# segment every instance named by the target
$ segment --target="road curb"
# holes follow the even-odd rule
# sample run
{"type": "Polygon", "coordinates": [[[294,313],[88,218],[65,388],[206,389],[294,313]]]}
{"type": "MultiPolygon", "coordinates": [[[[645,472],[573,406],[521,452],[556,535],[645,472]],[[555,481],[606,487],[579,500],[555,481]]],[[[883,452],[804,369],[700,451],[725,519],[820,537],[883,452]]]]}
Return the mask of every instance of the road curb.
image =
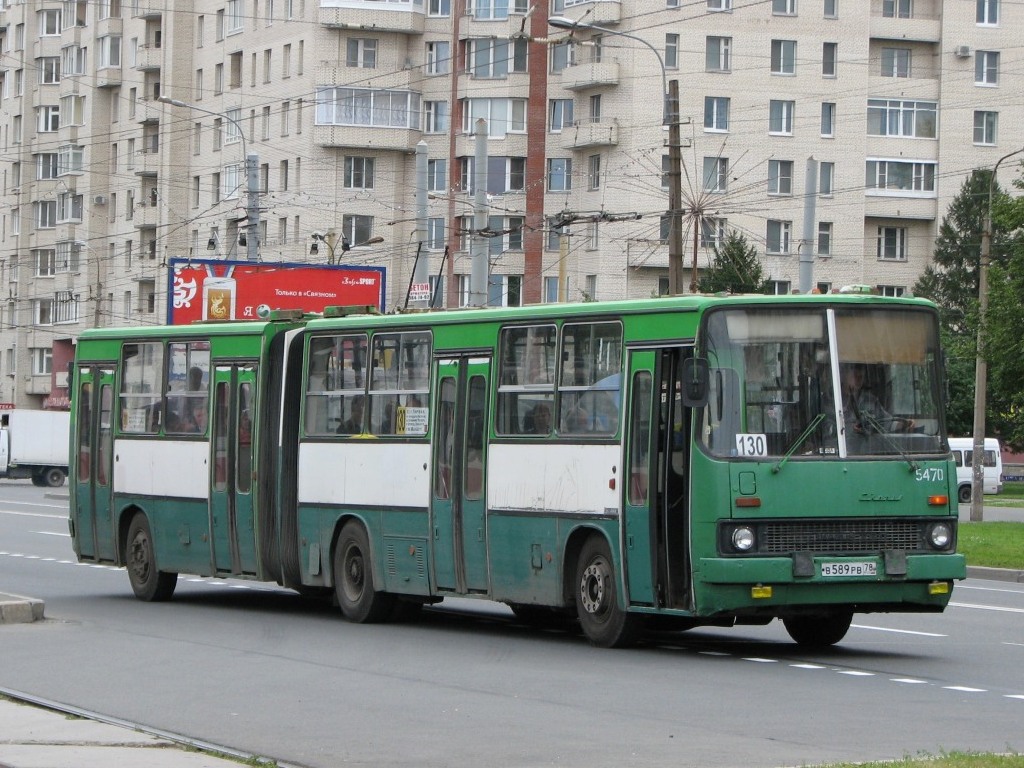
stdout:
{"type": "Polygon", "coordinates": [[[0,593],[0,625],[22,623],[29,623],[43,619],[45,605],[42,600],[0,593]]]}

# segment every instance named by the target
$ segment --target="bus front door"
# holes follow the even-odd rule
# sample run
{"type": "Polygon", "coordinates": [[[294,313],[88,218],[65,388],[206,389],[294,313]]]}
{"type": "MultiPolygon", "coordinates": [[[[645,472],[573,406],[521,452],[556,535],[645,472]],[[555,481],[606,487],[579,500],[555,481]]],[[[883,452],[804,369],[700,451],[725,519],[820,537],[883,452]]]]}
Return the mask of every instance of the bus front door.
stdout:
{"type": "Polygon", "coordinates": [[[487,396],[491,362],[489,357],[462,356],[438,360],[436,369],[437,417],[434,429],[432,491],[431,496],[432,558],[436,588],[441,592],[470,593],[487,593],[489,586],[487,560],[486,498],[487,396]]]}
{"type": "Polygon", "coordinates": [[[247,364],[216,365],[213,381],[213,413],[210,449],[211,461],[210,523],[212,535],[214,564],[216,573],[257,574],[256,539],[252,488],[254,475],[253,428],[256,388],[256,366],[247,364]]]}
{"type": "Polygon", "coordinates": [[[76,544],[80,558],[88,560],[116,561],[116,545],[112,512],[112,419],[114,375],[113,368],[91,367],[78,370],[75,411],[76,421],[74,428],[76,450],[72,459],[75,463],[71,476],[75,486],[75,508],[73,512],[75,522],[76,544]]]}
{"type": "Polygon", "coordinates": [[[631,603],[681,609],[691,608],[688,546],[689,502],[689,437],[691,421],[690,410],[682,404],[680,384],[682,361],[692,354],[691,348],[673,347],[660,350],[632,352],[629,364],[630,377],[628,425],[626,437],[626,463],[629,480],[624,491],[627,568],[627,582],[631,603]]]}

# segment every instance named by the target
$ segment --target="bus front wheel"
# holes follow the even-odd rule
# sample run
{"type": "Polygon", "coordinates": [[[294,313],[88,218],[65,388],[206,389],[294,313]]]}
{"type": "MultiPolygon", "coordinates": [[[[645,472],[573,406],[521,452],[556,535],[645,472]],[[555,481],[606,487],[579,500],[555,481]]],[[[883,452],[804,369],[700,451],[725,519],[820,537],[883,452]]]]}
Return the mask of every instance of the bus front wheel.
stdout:
{"type": "Polygon", "coordinates": [[[958,492],[958,497],[959,503],[963,504],[972,503],[972,487],[969,485],[964,485],[959,487],[958,492]]]}
{"type": "Polygon", "coordinates": [[[635,640],[637,632],[637,617],[629,613],[619,606],[616,576],[609,546],[604,538],[596,535],[590,537],[584,544],[577,562],[575,585],[575,600],[579,622],[584,634],[593,645],[607,648],[628,646],[635,640]]]}
{"type": "Polygon", "coordinates": [[[131,586],[137,598],[150,602],[159,602],[169,600],[175,590],[178,573],[158,571],[151,531],[145,514],[137,513],[131,521],[125,545],[125,561],[131,586]]]}
{"type": "Polygon", "coordinates": [[[801,646],[810,647],[825,647],[833,645],[841,641],[845,636],[852,622],[852,612],[844,611],[838,611],[832,613],[802,616],[787,617],[783,619],[784,626],[792,639],[801,646]]]}
{"type": "Polygon", "coordinates": [[[394,606],[394,599],[392,595],[374,590],[371,551],[367,534],[362,525],[353,520],[344,525],[338,540],[334,555],[334,580],[336,596],[341,610],[346,619],[358,623],[371,623],[386,620],[394,606]]]}

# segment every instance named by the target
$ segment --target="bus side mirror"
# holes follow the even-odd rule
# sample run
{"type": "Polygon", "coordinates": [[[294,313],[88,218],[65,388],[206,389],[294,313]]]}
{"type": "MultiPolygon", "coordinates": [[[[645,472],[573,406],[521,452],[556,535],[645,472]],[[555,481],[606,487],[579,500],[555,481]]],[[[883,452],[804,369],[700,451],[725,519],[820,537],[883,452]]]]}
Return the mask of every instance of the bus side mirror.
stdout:
{"type": "Polygon", "coordinates": [[[706,359],[698,358],[687,358],[682,363],[681,392],[683,404],[688,407],[695,408],[702,408],[707,404],[709,383],[709,367],[706,359]]]}

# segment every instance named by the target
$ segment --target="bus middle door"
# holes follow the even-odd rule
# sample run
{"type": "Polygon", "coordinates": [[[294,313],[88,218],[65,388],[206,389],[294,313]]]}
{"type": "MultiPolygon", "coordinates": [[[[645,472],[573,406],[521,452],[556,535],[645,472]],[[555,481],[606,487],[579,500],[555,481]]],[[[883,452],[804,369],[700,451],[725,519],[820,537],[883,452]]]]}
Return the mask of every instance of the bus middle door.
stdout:
{"type": "Polygon", "coordinates": [[[213,429],[210,446],[212,474],[210,508],[215,570],[220,573],[257,574],[256,541],[252,487],[254,474],[253,419],[255,411],[256,365],[216,365],[213,383],[213,429]]]}
{"type": "Polygon", "coordinates": [[[434,430],[431,512],[434,578],[437,589],[443,592],[472,593],[488,593],[486,508],[487,398],[491,359],[480,355],[439,359],[436,368],[437,419],[434,430]]]}

